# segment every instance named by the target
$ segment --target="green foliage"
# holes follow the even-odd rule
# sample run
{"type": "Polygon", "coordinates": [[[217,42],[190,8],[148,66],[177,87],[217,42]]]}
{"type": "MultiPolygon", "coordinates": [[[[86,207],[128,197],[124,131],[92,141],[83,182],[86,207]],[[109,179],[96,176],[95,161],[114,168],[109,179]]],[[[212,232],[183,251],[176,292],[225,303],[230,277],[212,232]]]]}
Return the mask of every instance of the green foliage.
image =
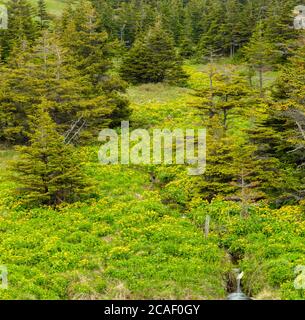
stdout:
{"type": "MultiPolygon", "coordinates": [[[[85,15],[80,17],[80,7],[77,15],[70,17],[70,25],[74,32],[70,31],[69,38],[74,45],[67,48],[65,36],[47,30],[43,30],[40,37],[32,44],[28,41],[24,40],[13,48],[7,63],[1,67],[3,75],[1,79],[0,107],[1,121],[0,138],[2,142],[11,143],[25,143],[29,122],[29,116],[34,115],[35,106],[41,103],[42,99],[46,99],[53,104],[50,113],[54,121],[59,125],[62,133],[68,131],[75,122],[82,120],[86,125],[80,133],[82,142],[95,138],[98,134],[99,128],[107,126],[115,126],[123,119],[127,119],[130,113],[128,102],[124,96],[125,85],[119,78],[108,73],[111,63],[107,37],[107,33],[96,33],[91,30],[94,26],[87,27],[85,19],[90,19],[85,15]],[[76,21],[79,25],[80,30],[76,31],[76,21]],[[97,63],[91,63],[96,59],[97,63]]],[[[93,8],[87,6],[88,15],[93,8]]]]}
{"type": "Polygon", "coordinates": [[[57,205],[63,202],[68,202],[79,199],[80,195],[85,194],[86,190],[86,178],[81,172],[81,165],[72,146],[65,145],[63,137],[57,133],[55,124],[51,119],[47,111],[51,106],[47,103],[43,103],[37,107],[37,114],[32,123],[31,127],[33,132],[29,134],[29,146],[18,147],[20,158],[14,164],[12,168],[13,172],[16,173],[15,179],[21,186],[17,188],[24,197],[25,202],[29,202],[40,203],[50,205],[57,205]]]}
{"type": "Polygon", "coordinates": [[[183,84],[188,76],[182,71],[181,62],[176,53],[171,39],[168,35],[159,21],[158,20],[154,27],[150,29],[147,35],[143,38],[141,37],[134,45],[123,61],[120,72],[124,79],[134,84],[141,83],[154,83],[161,82],[165,80],[172,82],[183,84]]]}
{"type": "Polygon", "coordinates": [[[8,30],[1,30],[0,34],[1,34],[0,42],[1,50],[1,56],[2,60],[6,60],[14,47],[19,46],[25,41],[28,42],[33,42],[36,37],[37,33],[36,27],[34,21],[34,15],[32,6],[28,2],[27,0],[12,0],[7,3],[8,17],[8,30]]]}
{"type": "Polygon", "coordinates": [[[38,0],[37,6],[38,8],[38,12],[37,12],[39,19],[39,24],[41,29],[43,29],[48,26],[48,23],[49,17],[47,12],[45,0],[38,0]]]}
{"type": "MultiPolygon", "coordinates": [[[[1,256],[1,263],[8,266],[10,284],[8,290],[1,290],[0,295],[2,299],[143,299],[158,298],[162,299],[171,298],[183,299],[187,298],[200,299],[225,298],[222,275],[230,268],[225,261],[224,254],[215,241],[206,241],[202,236],[202,232],[188,220],[183,219],[178,211],[171,211],[161,202],[157,191],[148,189],[149,175],[142,170],[121,166],[102,166],[96,160],[97,149],[85,147],[77,150],[85,166],[85,170],[95,181],[98,198],[87,203],[62,204],[55,212],[51,207],[26,209],[16,202],[7,212],[7,216],[0,216],[0,228],[3,235],[0,246],[1,256]]],[[[1,201],[8,198],[2,191],[6,190],[10,179],[0,180],[1,201]]]]}
{"type": "Polygon", "coordinates": [[[295,268],[299,265],[303,265],[304,246],[301,238],[304,232],[303,215],[302,208],[298,208],[294,206],[288,206],[284,207],[279,210],[273,210],[263,205],[249,208],[249,215],[246,219],[240,215],[242,209],[240,205],[232,202],[215,201],[210,204],[205,203],[199,206],[195,205],[190,214],[197,224],[202,224],[207,214],[211,216],[211,236],[219,237],[222,246],[226,248],[233,258],[238,260],[239,266],[245,272],[244,289],[248,294],[261,299],[303,299],[304,290],[297,290],[293,285],[296,276],[294,272],[295,268]]]}
{"type": "Polygon", "coordinates": [[[274,44],[270,42],[266,36],[263,30],[264,26],[263,23],[259,23],[256,28],[252,36],[248,45],[244,49],[245,54],[247,63],[256,70],[258,71],[260,80],[259,85],[261,98],[263,95],[263,74],[266,68],[271,67],[276,60],[278,53],[274,44]]]}
{"type": "Polygon", "coordinates": [[[304,299],[304,290],[297,290],[293,285],[302,279],[295,267],[304,266],[304,153],[305,129],[304,106],[305,58],[303,32],[292,30],[291,8],[298,3],[294,0],[188,0],[130,0],[29,1],[9,0],[9,29],[0,31],[1,52],[0,107],[0,177],[0,263],[9,268],[9,289],[0,291],[1,299],[223,299],[226,295],[226,279],[233,277],[230,271],[237,266],[245,272],[243,291],[257,299],[304,299]],[[96,139],[100,128],[119,127],[121,120],[130,117],[132,128],[145,128],[151,131],[156,128],[207,128],[207,170],[202,176],[190,177],[187,173],[188,166],[102,166],[97,161],[97,148],[89,145],[96,139]],[[194,65],[182,58],[207,61],[207,65],[194,65]],[[205,226],[206,216],[211,217],[209,235],[205,226]],[[15,152],[4,147],[22,144],[15,152]],[[120,79],[120,74],[132,85],[125,91],[127,84],[120,79]],[[15,159],[9,174],[9,159],[15,159]]]}
{"type": "MultiPolygon", "coordinates": [[[[110,126],[115,126],[122,120],[127,119],[130,114],[128,106],[128,102],[122,95],[125,90],[125,85],[119,77],[115,77],[109,72],[112,66],[112,60],[117,44],[110,40],[106,31],[100,31],[96,11],[90,2],[85,0],[79,2],[73,9],[68,7],[62,19],[62,25],[64,29],[62,39],[65,47],[68,48],[73,63],[80,73],[90,81],[91,86],[85,95],[93,98],[91,102],[86,108],[92,109],[92,114],[86,117],[91,119],[91,127],[96,126],[101,126],[102,118],[107,117],[110,121],[110,126]]],[[[93,132],[97,135],[97,131],[93,132]]]]}

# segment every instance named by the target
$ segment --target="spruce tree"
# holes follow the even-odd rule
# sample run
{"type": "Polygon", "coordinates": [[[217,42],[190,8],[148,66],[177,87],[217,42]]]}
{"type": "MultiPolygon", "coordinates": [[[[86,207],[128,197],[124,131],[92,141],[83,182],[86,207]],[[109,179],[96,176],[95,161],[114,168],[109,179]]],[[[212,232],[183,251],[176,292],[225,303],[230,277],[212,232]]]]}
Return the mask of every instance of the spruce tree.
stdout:
{"type": "Polygon", "coordinates": [[[303,188],[300,182],[301,172],[293,161],[288,161],[287,157],[290,151],[286,146],[283,151],[283,140],[286,135],[284,127],[285,122],[273,117],[274,109],[274,105],[270,104],[260,115],[256,120],[252,127],[247,130],[247,134],[249,138],[248,146],[253,146],[253,152],[250,157],[256,161],[255,168],[251,177],[257,177],[259,183],[257,187],[265,196],[264,198],[271,200],[278,205],[282,205],[286,202],[300,200],[303,188]]]}
{"type": "Polygon", "coordinates": [[[108,35],[105,31],[101,32],[98,29],[98,23],[95,9],[92,6],[89,1],[81,0],[72,12],[69,13],[70,15],[65,29],[63,35],[64,44],[70,49],[71,54],[74,58],[74,62],[78,69],[85,75],[90,77],[90,79],[94,85],[98,84],[105,76],[105,73],[111,68],[111,43],[109,42],[108,35]]]}
{"type": "Polygon", "coordinates": [[[222,31],[224,22],[225,10],[224,6],[222,1],[218,0],[207,0],[206,4],[205,13],[202,23],[203,32],[201,34],[200,40],[198,44],[198,56],[201,58],[203,55],[204,57],[208,56],[211,50],[220,54],[225,54],[225,39],[222,31]]]}
{"type": "Polygon", "coordinates": [[[304,45],[305,41],[303,35],[298,42],[298,48],[294,51],[292,57],[288,58],[288,63],[281,67],[278,78],[273,89],[273,97],[275,100],[273,107],[268,110],[267,117],[263,125],[263,129],[273,132],[274,139],[273,144],[273,152],[288,169],[289,167],[292,174],[290,179],[294,178],[294,183],[290,183],[289,189],[291,194],[287,196],[287,199],[291,198],[299,200],[305,197],[304,187],[305,183],[304,177],[305,163],[305,100],[304,95],[305,85],[305,54],[304,45]]]}
{"type": "Polygon", "coordinates": [[[43,29],[47,27],[48,25],[49,16],[47,12],[45,0],[38,0],[37,7],[38,5],[37,15],[38,13],[39,23],[40,29],[43,29]]]}
{"type": "Polygon", "coordinates": [[[52,103],[53,107],[50,110],[52,117],[60,127],[60,130],[65,131],[70,127],[70,122],[77,119],[83,108],[84,95],[87,90],[87,86],[86,82],[70,62],[67,53],[61,45],[58,38],[45,30],[32,48],[30,48],[26,42],[13,50],[7,64],[1,67],[3,76],[0,80],[2,90],[0,92],[0,112],[2,116],[1,138],[14,143],[24,143],[27,139],[25,132],[29,129],[29,117],[34,114],[36,108],[41,102],[43,97],[52,103]]]}
{"type": "Polygon", "coordinates": [[[107,118],[109,126],[116,126],[120,121],[128,118],[130,114],[128,102],[123,94],[126,86],[124,82],[118,77],[110,73],[112,66],[112,62],[117,46],[109,37],[105,30],[101,30],[95,9],[89,1],[82,0],[73,8],[71,7],[69,12],[66,12],[63,23],[64,28],[62,38],[64,45],[68,50],[69,54],[72,59],[70,63],[73,64],[84,78],[89,80],[90,86],[86,92],[87,100],[87,115],[90,117],[91,127],[96,126],[95,134],[97,134],[100,127],[104,125],[103,119],[107,118]],[[91,109],[94,114],[89,114],[91,109]]]}
{"type": "Polygon", "coordinates": [[[294,51],[292,57],[287,61],[289,62],[281,67],[278,78],[273,89],[273,96],[276,101],[273,112],[269,114],[274,120],[274,121],[282,123],[282,146],[286,145],[286,148],[282,147],[282,151],[289,149],[294,152],[287,152],[285,157],[292,158],[296,164],[301,165],[304,163],[305,159],[304,155],[305,141],[305,98],[304,94],[305,86],[305,49],[304,48],[305,40],[304,36],[298,40],[298,48],[294,51]]]}
{"type": "Polygon", "coordinates": [[[202,199],[210,201],[217,197],[223,197],[223,198],[231,196],[239,189],[234,185],[232,183],[236,175],[236,171],[233,165],[234,157],[233,147],[235,142],[231,137],[225,134],[221,118],[217,114],[210,118],[207,125],[207,166],[204,174],[196,179],[196,185],[195,189],[199,189],[202,199]]]}
{"type": "Polygon", "coordinates": [[[184,21],[184,25],[183,29],[181,33],[180,42],[179,40],[180,55],[184,58],[189,58],[193,56],[195,52],[195,46],[193,40],[192,33],[193,33],[191,21],[190,21],[189,17],[185,13],[184,21]]]}
{"type": "Polygon", "coordinates": [[[237,115],[242,116],[249,107],[249,98],[251,91],[244,76],[239,74],[234,68],[228,68],[224,71],[217,70],[214,65],[210,64],[208,75],[210,79],[210,86],[196,90],[195,95],[200,98],[197,102],[192,104],[192,106],[198,109],[202,114],[203,119],[206,118],[211,118],[217,114],[222,121],[224,130],[228,130],[229,121],[232,115],[237,115]]]}
{"type": "Polygon", "coordinates": [[[28,43],[24,40],[19,47],[15,46],[12,51],[8,64],[2,64],[1,69],[2,76],[0,79],[0,124],[0,140],[5,143],[9,144],[20,143],[24,143],[26,139],[25,133],[28,128],[28,120],[27,115],[34,114],[35,110],[34,106],[37,102],[38,98],[34,91],[35,85],[33,79],[28,78],[26,64],[29,60],[28,43]]]}
{"type": "Polygon", "coordinates": [[[160,20],[158,20],[154,26],[149,30],[147,35],[136,42],[123,61],[121,68],[121,74],[124,79],[133,83],[150,83],[148,82],[156,83],[166,80],[177,83],[184,83],[187,78],[187,76],[182,69],[182,62],[179,58],[176,52],[171,38],[163,28],[160,20]]]}
{"type": "Polygon", "coordinates": [[[245,46],[244,50],[247,63],[257,71],[259,75],[259,82],[260,96],[263,97],[264,93],[264,73],[266,68],[270,67],[274,65],[278,56],[278,52],[272,43],[268,39],[265,34],[263,30],[264,26],[262,22],[259,22],[247,46],[245,46]]]}
{"type": "Polygon", "coordinates": [[[2,36],[0,41],[2,50],[2,59],[6,60],[14,46],[19,46],[24,41],[31,43],[36,39],[37,33],[36,26],[34,22],[34,11],[32,7],[27,0],[10,0],[7,5],[8,13],[8,29],[3,31],[2,36]]]}
{"type": "Polygon", "coordinates": [[[293,8],[299,3],[295,0],[270,0],[270,3],[267,12],[266,11],[267,16],[264,22],[266,30],[265,32],[266,36],[270,42],[274,44],[274,47],[279,51],[278,63],[285,62],[290,55],[290,51],[294,41],[297,38],[298,32],[293,28],[291,26],[293,18],[292,13],[293,8]]]}
{"type": "Polygon", "coordinates": [[[201,36],[206,30],[204,24],[205,20],[206,22],[207,7],[205,2],[201,0],[189,0],[186,4],[185,10],[186,14],[186,19],[190,22],[192,31],[192,39],[191,39],[194,44],[197,45],[199,41],[201,36]]]}
{"type": "Polygon", "coordinates": [[[224,49],[227,54],[229,53],[232,58],[236,52],[241,46],[244,41],[243,36],[243,26],[241,16],[242,8],[240,2],[237,0],[226,0],[226,5],[225,20],[222,26],[222,30],[224,37],[224,49]]]}
{"type": "Polygon", "coordinates": [[[19,185],[17,192],[21,194],[25,202],[50,205],[57,205],[63,202],[69,202],[78,200],[81,195],[86,193],[87,183],[86,178],[81,170],[80,159],[77,158],[74,148],[70,145],[65,145],[63,137],[56,131],[56,125],[52,120],[47,111],[50,107],[49,103],[45,101],[37,108],[36,114],[32,120],[31,131],[29,134],[29,145],[17,148],[19,152],[19,157],[14,164],[12,168],[16,174],[13,177],[19,185]]]}

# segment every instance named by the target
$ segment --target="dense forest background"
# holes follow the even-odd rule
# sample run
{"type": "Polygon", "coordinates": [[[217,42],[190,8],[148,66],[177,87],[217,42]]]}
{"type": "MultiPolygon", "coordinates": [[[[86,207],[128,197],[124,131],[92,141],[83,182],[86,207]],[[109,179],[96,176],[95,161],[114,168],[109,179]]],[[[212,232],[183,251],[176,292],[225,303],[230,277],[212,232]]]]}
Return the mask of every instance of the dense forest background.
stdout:
{"type": "Polygon", "coordinates": [[[304,264],[305,207],[305,32],[293,28],[295,0],[130,0],[65,0],[8,0],[8,30],[0,30],[1,63],[0,68],[0,166],[2,170],[0,177],[0,263],[7,266],[11,278],[8,290],[0,290],[0,297],[4,299],[81,299],[136,298],[223,299],[228,292],[234,291],[233,269],[237,267],[245,271],[244,292],[258,299],[302,299],[305,287],[302,270],[304,264]],[[98,162],[98,134],[102,128],[113,128],[119,132],[121,120],[129,120],[133,128],[207,128],[207,170],[202,176],[189,177],[185,165],[102,166],[98,162]]]}

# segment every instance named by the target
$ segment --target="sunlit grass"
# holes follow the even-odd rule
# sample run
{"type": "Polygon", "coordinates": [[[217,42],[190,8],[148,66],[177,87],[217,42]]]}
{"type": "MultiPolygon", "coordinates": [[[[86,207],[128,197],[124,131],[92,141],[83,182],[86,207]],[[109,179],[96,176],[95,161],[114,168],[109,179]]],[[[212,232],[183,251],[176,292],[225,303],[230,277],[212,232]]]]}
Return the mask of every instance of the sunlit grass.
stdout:
{"type": "MultiPolygon", "coordinates": [[[[61,13],[64,8],[66,4],[66,1],[64,0],[48,0],[44,1],[46,2],[48,12],[51,14],[57,15],[61,13]]],[[[37,0],[30,0],[30,3],[34,5],[35,6],[37,6],[37,0]]]]}

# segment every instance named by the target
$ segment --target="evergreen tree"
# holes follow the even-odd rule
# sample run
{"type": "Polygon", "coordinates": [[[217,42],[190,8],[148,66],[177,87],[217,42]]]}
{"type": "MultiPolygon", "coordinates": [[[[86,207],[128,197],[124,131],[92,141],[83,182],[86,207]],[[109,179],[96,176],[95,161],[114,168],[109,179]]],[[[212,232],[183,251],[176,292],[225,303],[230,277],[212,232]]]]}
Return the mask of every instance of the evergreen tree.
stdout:
{"type": "Polygon", "coordinates": [[[177,54],[173,45],[173,41],[163,28],[159,19],[154,26],[149,31],[144,39],[138,39],[123,61],[121,68],[121,74],[124,79],[133,83],[138,83],[161,82],[165,80],[178,83],[184,83],[187,77],[182,68],[182,63],[177,54]]]}
{"type": "Polygon", "coordinates": [[[180,55],[185,58],[189,58],[195,54],[195,45],[193,41],[193,36],[192,23],[189,16],[185,10],[184,12],[184,16],[183,25],[184,25],[183,29],[181,33],[179,44],[180,50],[180,55]]]}
{"type": "Polygon", "coordinates": [[[217,76],[216,77],[217,84],[213,88],[212,97],[214,101],[214,111],[220,113],[223,121],[223,126],[226,131],[228,128],[228,122],[230,118],[231,113],[233,113],[241,115],[245,113],[245,109],[249,107],[247,97],[251,92],[243,76],[237,74],[235,70],[228,70],[224,73],[217,76]]]}
{"type": "Polygon", "coordinates": [[[98,20],[100,25],[101,29],[105,29],[110,36],[114,38],[119,36],[118,35],[117,28],[118,30],[117,22],[114,18],[117,13],[111,1],[105,0],[91,0],[92,3],[97,13],[98,20]]]}
{"type": "Polygon", "coordinates": [[[194,44],[197,45],[203,32],[207,31],[206,30],[203,25],[206,20],[207,8],[206,4],[204,1],[200,0],[189,0],[186,5],[185,10],[186,14],[185,12],[186,17],[191,25],[192,35],[192,39],[191,39],[194,44]]]}
{"type": "Polygon", "coordinates": [[[48,25],[49,16],[47,12],[45,0],[38,0],[37,7],[38,5],[37,15],[38,13],[39,23],[40,29],[43,29],[47,27],[48,25]]]}
{"type": "Polygon", "coordinates": [[[70,56],[73,58],[72,62],[83,76],[89,79],[91,86],[86,95],[90,97],[87,106],[89,110],[96,112],[95,117],[91,114],[87,113],[91,118],[91,124],[93,119],[95,119],[95,127],[102,126],[102,119],[106,117],[110,126],[116,126],[120,121],[128,118],[130,114],[130,110],[126,98],[121,94],[125,92],[125,83],[121,79],[110,74],[110,70],[112,66],[112,59],[115,53],[117,46],[110,40],[106,31],[100,31],[98,22],[96,12],[91,3],[85,0],[81,0],[75,8],[66,13],[63,23],[64,27],[63,36],[63,42],[65,46],[69,51],[70,56]],[[107,110],[111,110],[109,114],[107,110]]]}
{"type": "Polygon", "coordinates": [[[205,200],[211,201],[217,197],[222,197],[224,198],[232,195],[239,189],[231,183],[236,175],[236,171],[233,165],[234,159],[233,147],[234,143],[233,139],[225,134],[223,127],[222,121],[217,114],[210,118],[207,125],[207,165],[206,172],[200,177],[196,179],[196,185],[195,189],[199,190],[200,196],[205,200]]]}
{"type": "Polygon", "coordinates": [[[10,0],[7,5],[8,13],[8,29],[1,31],[2,35],[1,39],[2,57],[3,59],[7,59],[11,50],[12,50],[14,46],[19,46],[24,41],[29,43],[33,42],[37,35],[35,24],[33,19],[34,15],[34,11],[30,4],[29,4],[27,0],[10,0]]]}
{"type": "Polygon", "coordinates": [[[162,1],[158,6],[158,10],[161,17],[163,26],[164,28],[170,35],[173,39],[175,44],[178,44],[180,38],[181,38],[183,27],[183,0],[165,0],[167,1],[162,1]]]}
{"type": "Polygon", "coordinates": [[[293,9],[298,3],[298,1],[292,0],[271,0],[266,14],[267,15],[264,21],[266,30],[265,31],[266,37],[270,42],[274,44],[279,53],[279,62],[285,61],[290,54],[290,48],[297,37],[298,32],[292,27],[293,16],[292,13],[293,9]]]}
{"type": "Polygon", "coordinates": [[[71,145],[66,145],[62,136],[56,130],[56,125],[51,119],[47,110],[50,106],[47,102],[43,102],[38,108],[31,127],[32,131],[29,135],[29,145],[18,148],[20,155],[13,166],[14,171],[18,174],[13,177],[20,185],[17,192],[22,194],[26,202],[46,204],[47,205],[57,205],[63,202],[69,202],[78,200],[81,195],[86,193],[87,184],[85,176],[81,171],[81,167],[80,162],[76,155],[75,151],[71,145]]]}
{"type": "Polygon", "coordinates": [[[200,40],[198,44],[198,56],[208,56],[211,50],[212,51],[223,54],[225,45],[225,40],[224,36],[222,32],[224,20],[225,12],[224,6],[222,1],[218,0],[207,0],[206,4],[205,15],[203,22],[202,21],[203,27],[203,31],[201,35],[200,40]]]}
{"type": "Polygon", "coordinates": [[[2,121],[1,138],[16,143],[23,143],[27,140],[25,132],[29,129],[29,116],[35,114],[35,109],[41,102],[43,96],[54,105],[50,111],[54,120],[59,124],[62,131],[66,130],[69,122],[77,117],[82,108],[82,95],[86,90],[86,83],[82,78],[77,70],[69,63],[67,55],[56,36],[52,36],[45,30],[33,48],[27,48],[25,43],[19,48],[15,47],[11,54],[8,64],[2,67],[2,72],[4,77],[0,79],[2,90],[0,93],[0,102],[1,100],[0,112],[3,116],[2,121]]]}
{"type": "Polygon", "coordinates": [[[197,102],[192,106],[197,108],[202,114],[203,118],[212,118],[217,114],[220,120],[222,119],[223,128],[226,132],[231,115],[236,114],[243,115],[250,104],[249,97],[251,91],[244,77],[236,72],[236,70],[228,68],[222,72],[218,70],[210,63],[208,75],[210,79],[210,86],[196,91],[195,95],[200,98],[200,103],[197,102]]]}
{"type": "Polygon", "coordinates": [[[111,44],[105,31],[101,32],[98,29],[98,23],[95,9],[92,6],[89,1],[81,0],[74,10],[68,13],[68,21],[65,22],[66,26],[63,32],[63,37],[64,43],[70,50],[71,54],[74,58],[74,62],[78,69],[85,75],[90,76],[92,84],[96,85],[105,77],[105,73],[110,69],[112,52],[111,44]]]}
{"type": "Polygon", "coordinates": [[[34,104],[37,103],[37,97],[33,91],[35,87],[34,83],[28,81],[29,77],[25,76],[27,71],[25,65],[29,58],[28,43],[24,40],[20,46],[20,47],[15,46],[11,54],[10,60],[13,63],[8,65],[2,64],[1,69],[2,76],[0,79],[0,115],[1,119],[0,134],[0,138],[2,142],[11,144],[16,143],[25,143],[25,132],[28,128],[27,123],[27,115],[34,114],[34,104]]]}
{"type": "Polygon", "coordinates": [[[282,66],[280,70],[279,76],[274,87],[273,96],[276,101],[272,109],[269,110],[267,119],[264,124],[265,129],[268,127],[275,137],[274,142],[274,154],[284,163],[286,167],[291,167],[295,183],[293,184],[294,188],[290,188],[290,196],[297,200],[305,197],[304,187],[305,183],[304,178],[305,158],[304,154],[305,144],[305,98],[304,94],[305,72],[305,64],[304,35],[298,40],[298,48],[289,59],[287,64],[282,66]]]}
{"type": "Polygon", "coordinates": [[[226,53],[229,53],[232,58],[236,52],[240,47],[244,41],[243,28],[244,28],[243,23],[241,17],[242,8],[240,2],[237,0],[228,0],[226,3],[225,20],[222,26],[222,30],[224,37],[224,49],[226,53]]]}
{"type": "Polygon", "coordinates": [[[123,117],[127,118],[129,114],[127,106],[128,104],[125,98],[115,92],[123,89],[117,86],[117,81],[104,83],[98,91],[92,84],[90,78],[85,76],[75,67],[72,59],[67,49],[63,47],[57,36],[45,30],[33,48],[13,51],[7,65],[2,67],[3,76],[0,80],[2,90],[0,90],[0,109],[1,119],[0,140],[12,143],[23,143],[27,140],[25,132],[29,129],[29,116],[35,113],[35,109],[41,102],[42,97],[48,100],[52,105],[49,111],[58,128],[61,133],[69,131],[77,121],[82,127],[80,133],[81,141],[96,138],[101,127],[117,124],[123,117]]]}
{"type": "Polygon", "coordinates": [[[126,2],[121,2],[120,5],[114,6],[115,13],[113,19],[114,31],[118,39],[125,45],[129,48],[132,46],[136,39],[140,34],[145,33],[148,29],[153,23],[156,17],[156,8],[153,7],[157,5],[149,1],[143,0],[133,0],[126,2]]]}
{"type": "MultiPolygon", "coordinates": [[[[283,122],[277,118],[277,119],[272,116],[274,112],[274,106],[269,104],[265,111],[260,113],[260,117],[257,118],[252,128],[248,129],[247,132],[249,139],[248,145],[254,148],[251,157],[257,161],[259,166],[257,164],[256,174],[259,178],[259,184],[258,186],[267,199],[274,201],[277,205],[281,205],[286,202],[300,200],[300,195],[302,192],[302,188],[300,182],[301,173],[297,168],[295,164],[287,160],[287,156],[283,156],[283,139],[286,135],[283,131],[283,122]]],[[[286,147],[285,153],[290,151],[286,147]]]]}
{"type": "Polygon", "coordinates": [[[247,63],[254,68],[258,72],[259,76],[259,86],[261,98],[264,93],[264,79],[263,75],[266,68],[271,67],[276,61],[278,54],[276,49],[273,44],[269,42],[263,31],[263,27],[264,27],[262,23],[258,23],[255,31],[252,36],[248,45],[244,49],[245,54],[247,63]]]}

